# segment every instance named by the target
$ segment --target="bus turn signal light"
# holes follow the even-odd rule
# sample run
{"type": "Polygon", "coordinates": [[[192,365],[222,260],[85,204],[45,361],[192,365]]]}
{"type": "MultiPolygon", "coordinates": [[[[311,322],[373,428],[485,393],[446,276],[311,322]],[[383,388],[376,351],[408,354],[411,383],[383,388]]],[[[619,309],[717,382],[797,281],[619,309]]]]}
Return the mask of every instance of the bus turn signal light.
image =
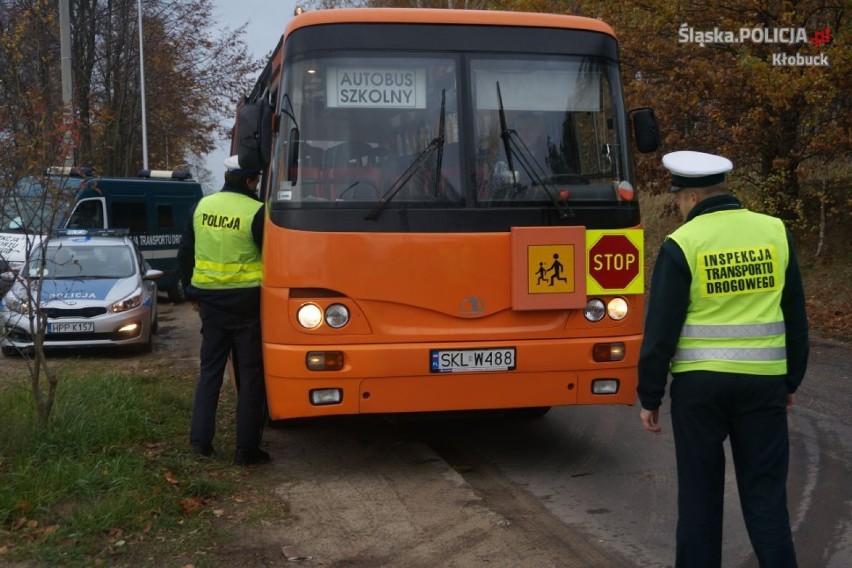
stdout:
{"type": "Polygon", "coordinates": [[[306,365],[308,370],[315,371],[333,371],[340,370],[343,366],[344,360],[343,353],[338,351],[330,351],[326,352],[308,352],[306,358],[306,365]]]}
{"type": "Polygon", "coordinates": [[[597,362],[601,362],[620,361],[624,359],[625,353],[625,347],[623,342],[615,342],[613,343],[599,343],[594,345],[593,350],[593,359],[597,362]]]}

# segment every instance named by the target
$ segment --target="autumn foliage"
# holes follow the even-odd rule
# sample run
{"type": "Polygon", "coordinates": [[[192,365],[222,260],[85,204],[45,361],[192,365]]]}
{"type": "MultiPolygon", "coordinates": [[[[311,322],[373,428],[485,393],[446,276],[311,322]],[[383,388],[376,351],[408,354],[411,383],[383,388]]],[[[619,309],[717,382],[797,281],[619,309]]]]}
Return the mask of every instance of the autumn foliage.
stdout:
{"type": "MultiPolygon", "coordinates": [[[[70,0],[73,116],[68,121],[63,113],[60,70],[60,38],[57,0],[8,0],[0,4],[0,120],[5,141],[12,141],[12,153],[4,154],[3,164],[28,163],[25,171],[37,166],[56,165],[66,122],[73,132],[75,165],[92,166],[99,175],[134,176],[142,166],[142,119],[137,0],[70,0]]],[[[210,0],[145,0],[142,5],[146,118],[149,164],[152,169],[174,169],[212,150],[220,134],[221,126],[231,119],[238,100],[262,66],[248,55],[244,41],[245,27],[217,30],[210,0]]]]}

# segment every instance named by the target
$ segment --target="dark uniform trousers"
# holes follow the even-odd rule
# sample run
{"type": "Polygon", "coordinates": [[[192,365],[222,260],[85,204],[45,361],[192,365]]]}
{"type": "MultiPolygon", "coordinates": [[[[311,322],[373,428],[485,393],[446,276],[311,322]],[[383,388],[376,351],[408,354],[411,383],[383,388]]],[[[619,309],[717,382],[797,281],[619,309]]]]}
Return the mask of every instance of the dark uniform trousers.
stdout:
{"type": "Polygon", "coordinates": [[[200,373],[196,390],[191,423],[190,440],[191,445],[210,445],[214,437],[216,426],[216,413],[225,370],[229,354],[234,353],[234,367],[238,378],[237,429],[236,449],[253,449],[259,447],[266,418],[266,394],[264,380],[262,356],[261,329],[259,317],[249,317],[217,310],[201,302],[200,307],[202,342],[200,353],[200,373]]]}
{"type": "Polygon", "coordinates": [[[721,567],[725,465],[724,440],[729,437],[744,521],[754,550],[761,568],[796,567],[796,558],[790,530],[786,498],[786,488],[789,454],[785,380],[783,376],[761,376],[701,371],[674,374],[670,389],[672,420],[678,471],[678,513],[676,567],[721,567]]]}

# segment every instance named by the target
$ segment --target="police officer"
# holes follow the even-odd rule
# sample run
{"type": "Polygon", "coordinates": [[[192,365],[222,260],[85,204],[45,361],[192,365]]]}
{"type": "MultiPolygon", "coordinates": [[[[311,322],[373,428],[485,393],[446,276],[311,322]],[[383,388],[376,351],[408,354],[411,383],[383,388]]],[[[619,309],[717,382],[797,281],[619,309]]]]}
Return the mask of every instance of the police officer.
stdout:
{"type": "Polygon", "coordinates": [[[237,156],[231,156],[224,162],[227,169],[222,190],[202,198],[191,212],[182,240],[178,256],[188,298],[200,313],[202,340],[200,355],[200,372],[195,392],[190,431],[191,451],[198,457],[212,456],[218,402],[228,356],[233,355],[238,395],[236,449],[233,461],[235,465],[245,466],[269,462],[271,456],[259,447],[266,416],[266,395],[263,370],[260,319],[261,252],[264,215],[264,208],[256,193],[260,177],[260,171],[240,168],[237,156]]]}
{"type": "Polygon", "coordinates": [[[789,234],[780,219],[749,211],[727,191],[725,175],[734,165],[724,157],[684,150],[663,156],[663,165],[672,173],[672,191],[686,222],[663,242],[652,276],[644,340],[640,352],[638,396],[642,406],[640,417],[645,430],[660,433],[659,411],[669,372],[672,376],[670,395],[678,478],[678,510],[676,567],[720,567],[721,562],[725,460],[723,441],[729,437],[744,520],[760,567],[797,566],[786,501],[789,450],[787,410],[805,373],[808,355],[808,333],[801,277],[789,234]]]}

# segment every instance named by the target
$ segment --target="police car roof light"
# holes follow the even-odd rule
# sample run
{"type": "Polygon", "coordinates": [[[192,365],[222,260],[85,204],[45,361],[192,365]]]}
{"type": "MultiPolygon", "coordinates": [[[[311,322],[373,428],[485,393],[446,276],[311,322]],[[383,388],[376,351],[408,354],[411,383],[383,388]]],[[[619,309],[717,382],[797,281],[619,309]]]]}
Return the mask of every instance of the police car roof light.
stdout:
{"type": "Polygon", "coordinates": [[[116,236],[127,236],[131,233],[128,228],[113,228],[109,229],[60,229],[56,231],[56,236],[107,236],[111,237],[116,236]]]}
{"type": "Polygon", "coordinates": [[[189,171],[181,170],[155,170],[143,169],[138,172],[137,177],[149,179],[162,179],[185,180],[189,180],[193,178],[189,171]]]}

